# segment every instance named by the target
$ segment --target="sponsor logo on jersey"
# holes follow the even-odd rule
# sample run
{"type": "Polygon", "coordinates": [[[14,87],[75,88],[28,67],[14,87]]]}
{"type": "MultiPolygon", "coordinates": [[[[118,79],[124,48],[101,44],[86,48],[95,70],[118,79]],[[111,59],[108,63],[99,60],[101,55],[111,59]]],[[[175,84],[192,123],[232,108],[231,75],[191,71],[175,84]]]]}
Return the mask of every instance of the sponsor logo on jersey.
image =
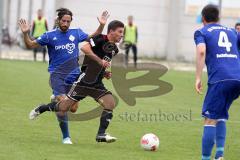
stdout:
{"type": "Polygon", "coordinates": [[[104,55],[103,60],[110,62],[111,62],[111,58],[107,56],[105,56],[104,55]]]}
{"type": "Polygon", "coordinates": [[[61,50],[67,49],[68,53],[71,54],[72,54],[75,48],[75,44],[73,43],[66,43],[68,44],[64,45],[55,46],[55,50],[56,50],[63,49],[61,50]]]}

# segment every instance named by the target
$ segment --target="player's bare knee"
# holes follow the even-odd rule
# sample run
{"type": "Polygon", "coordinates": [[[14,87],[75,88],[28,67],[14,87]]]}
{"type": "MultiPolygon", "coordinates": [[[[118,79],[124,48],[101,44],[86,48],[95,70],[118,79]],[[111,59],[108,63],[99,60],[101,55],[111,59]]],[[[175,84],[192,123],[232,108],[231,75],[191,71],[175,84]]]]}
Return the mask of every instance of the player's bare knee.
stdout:
{"type": "Polygon", "coordinates": [[[116,106],[115,101],[111,101],[109,105],[113,110],[116,106]]]}
{"type": "Polygon", "coordinates": [[[69,111],[72,106],[75,102],[72,100],[68,98],[65,98],[65,99],[59,102],[59,106],[61,109],[61,111],[65,112],[69,111]]]}
{"type": "Polygon", "coordinates": [[[113,110],[115,107],[115,102],[113,101],[108,101],[103,103],[103,107],[106,109],[113,110]]]}
{"type": "Polygon", "coordinates": [[[218,120],[206,118],[204,122],[204,125],[216,125],[217,121],[218,120]]]}
{"type": "Polygon", "coordinates": [[[65,99],[65,96],[63,95],[58,95],[60,96],[56,96],[55,99],[58,103],[59,102],[65,99]]]}
{"type": "Polygon", "coordinates": [[[70,110],[73,114],[74,113],[77,111],[77,108],[71,107],[70,110]]]}
{"type": "Polygon", "coordinates": [[[70,109],[71,112],[74,113],[77,111],[78,107],[78,103],[76,103],[72,105],[70,109]]]}

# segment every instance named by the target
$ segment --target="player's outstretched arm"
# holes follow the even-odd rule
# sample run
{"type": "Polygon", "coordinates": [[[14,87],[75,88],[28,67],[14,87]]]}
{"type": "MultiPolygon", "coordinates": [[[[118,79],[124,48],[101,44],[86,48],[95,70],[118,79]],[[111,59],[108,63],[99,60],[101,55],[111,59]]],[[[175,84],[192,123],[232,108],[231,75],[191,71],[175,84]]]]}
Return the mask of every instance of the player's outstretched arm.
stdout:
{"type": "Polygon", "coordinates": [[[29,35],[30,30],[30,26],[26,21],[25,19],[20,19],[18,23],[19,27],[20,27],[23,34],[24,40],[25,43],[27,48],[36,48],[41,46],[34,40],[31,40],[30,36],[29,35]]]}
{"type": "Polygon", "coordinates": [[[202,80],[201,82],[202,73],[205,63],[206,52],[206,48],[205,44],[201,43],[197,45],[196,50],[196,75],[195,88],[197,92],[197,93],[202,94],[202,80]]]}
{"type": "Polygon", "coordinates": [[[94,53],[91,48],[91,45],[88,43],[86,43],[86,44],[82,46],[81,51],[87,56],[98,63],[99,64],[105,68],[106,68],[110,67],[110,63],[107,61],[103,60],[100,58],[95,54],[94,53]]]}
{"type": "Polygon", "coordinates": [[[108,11],[104,11],[100,17],[97,17],[99,24],[99,25],[96,31],[90,35],[89,36],[88,38],[90,38],[97,35],[102,33],[103,30],[108,18],[109,18],[110,15],[109,15],[108,11]]]}

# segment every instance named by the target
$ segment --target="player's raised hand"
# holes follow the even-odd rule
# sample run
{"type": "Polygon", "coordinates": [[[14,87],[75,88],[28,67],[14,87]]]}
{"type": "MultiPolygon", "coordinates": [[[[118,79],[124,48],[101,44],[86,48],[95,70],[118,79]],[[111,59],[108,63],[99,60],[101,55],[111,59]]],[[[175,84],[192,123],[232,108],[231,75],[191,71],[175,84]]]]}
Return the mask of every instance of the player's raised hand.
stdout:
{"type": "Polygon", "coordinates": [[[31,26],[27,23],[25,19],[20,19],[18,23],[18,24],[21,29],[21,30],[24,34],[30,32],[30,28],[31,26]]]}
{"type": "Polygon", "coordinates": [[[111,65],[111,63],[105,60],[102,60],[102,66],[105,68],[109,68],[111,65]]]}
{"type": "Polygon", "coordinates": [[[203,90],[201,79],[196,79],[195,86],[195,88],[198,94],[202,94],[202,88],[203,90]]]}
{"type": "Polygon", "coordinates": [[[110,15],[109,15],[108,11],[104,11],[100,17],[97,17],[98,20],[100,24],[105,25],[106,24],[107,20],[108,19],[110,15]]]}

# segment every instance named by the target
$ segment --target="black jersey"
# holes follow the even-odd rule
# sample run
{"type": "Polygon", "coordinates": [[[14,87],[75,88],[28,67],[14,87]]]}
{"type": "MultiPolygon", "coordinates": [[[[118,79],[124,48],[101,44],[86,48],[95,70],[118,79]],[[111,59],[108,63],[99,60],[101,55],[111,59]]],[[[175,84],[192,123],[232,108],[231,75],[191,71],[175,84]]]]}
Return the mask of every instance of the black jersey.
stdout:
{"type": "MultiPolygon", "coordinates": [[[[95,54],[100,58],[106,60],[110,62],[112,59],[112,57],[118,53],[118,49],[115,43],[110,43],[106,35],[104,35],[100,34],[100,35],[95,36],[90,39],[89,42],[94,53],[95,54]]],[[[99,63],[94,60],[91,59],[87,56],[85,56],[83,62],[82,66],[81,71],[85,73],[85,75],[81,81],[84,83],[91,84],[101,83],[104,75],[105,70],[106,69],[99,64],[99,63]]]]}

